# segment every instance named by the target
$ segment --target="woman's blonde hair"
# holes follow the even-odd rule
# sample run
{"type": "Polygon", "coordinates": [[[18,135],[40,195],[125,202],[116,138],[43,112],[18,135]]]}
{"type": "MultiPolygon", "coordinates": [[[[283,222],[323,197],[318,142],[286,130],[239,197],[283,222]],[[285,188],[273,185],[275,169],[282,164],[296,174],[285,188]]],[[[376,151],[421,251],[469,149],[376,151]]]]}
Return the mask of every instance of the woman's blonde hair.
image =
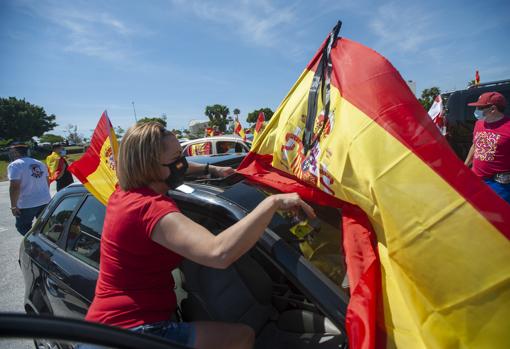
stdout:
{"type": "Polygon", "coordinates": [[[160,157],[163,146],[163,137],[172,134],[165,129],[163,125],[157,122],[148,122],[135,125],[130,128],[123,137],[120,145],[117,168],[117,173],[120,187],[125,191],[145,186],[152,182],[161,181],[160,174],[160,157]]]}

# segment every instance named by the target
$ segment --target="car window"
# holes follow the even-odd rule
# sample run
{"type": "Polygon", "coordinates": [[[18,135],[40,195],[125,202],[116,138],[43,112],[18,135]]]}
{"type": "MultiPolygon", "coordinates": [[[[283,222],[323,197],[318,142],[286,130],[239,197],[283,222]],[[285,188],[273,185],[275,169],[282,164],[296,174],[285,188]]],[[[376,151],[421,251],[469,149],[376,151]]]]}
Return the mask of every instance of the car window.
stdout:
{"type": "Polygon", "coordinates": [[[58,241],[63,232],[65,225],[67,221],[71,216],[77,204],[81,200],[82,196],[71,196],[62,200],[52,213],[48,219],[45,225],[42,230],[42,234],[46,236],[50,240],[54,242],[58,241]]]}
{"type": "Polygon", "coordinates": [[[105,214],[105,206],[92,196],[88,196],[71,223],[68,234],[66,248],[68,252],[91,266],[98,268],[99,264],[100,246],[100,240],[105,214]]]}
{"type": "Polygon", "coordinates": [[[236,148],[236,142],[230,141],[218,141],[216,144],[217,152],[218,154],[229,153],[234,153],[237,151],[236,148]]]}
{"type": "Polygon", "coordinates": [[[190,144],[184,152],[186,156],[204,155],[208,155],[212,154],[212,147],[211,142],[202,142],[200,143],[190,144]]]}
{"type": "MultiPolygon", "coordinates": [[[[271,229],[294,248],[340,288],[340,290],[347,294],[346,268],[342,248],[342,236],[341,211],[336,208],[311,204],[318,218],[312,220],[305,217],[303,212],[293,212],[277,211],[270,224],[271,229]]],[[[223,197],[233,200],[249,211],[254,208],[258,202],[262,201],[265,197],[279,192],[274,189],[242,182],[231,187],[220,195],[223,197]]]]}
{"type": "Polygon", "coordinates": [[[246,146],[242,143],[238,142],[235,146],[235,152],[238,153],[245,153],[249,151],[246,146]]]}

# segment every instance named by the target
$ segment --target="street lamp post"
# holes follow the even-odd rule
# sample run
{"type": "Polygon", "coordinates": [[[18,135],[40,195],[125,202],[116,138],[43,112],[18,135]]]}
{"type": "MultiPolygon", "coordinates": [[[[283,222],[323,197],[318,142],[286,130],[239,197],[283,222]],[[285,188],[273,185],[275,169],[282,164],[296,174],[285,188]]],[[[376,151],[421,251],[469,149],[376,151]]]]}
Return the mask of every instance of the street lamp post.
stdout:
{"type": "Polygon", "coordinates": [[[133,109],[134,114],[135,122],[137,122],[137,117],[135,107],[135,103],[136,102],[132,101],[133,109]]]}

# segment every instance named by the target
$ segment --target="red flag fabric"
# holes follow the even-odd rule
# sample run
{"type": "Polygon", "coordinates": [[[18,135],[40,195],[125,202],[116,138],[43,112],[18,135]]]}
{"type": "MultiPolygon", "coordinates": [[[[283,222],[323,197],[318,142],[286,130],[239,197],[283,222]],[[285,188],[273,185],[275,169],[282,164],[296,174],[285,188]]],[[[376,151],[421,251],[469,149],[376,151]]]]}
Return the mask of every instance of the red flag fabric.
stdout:
{"type": "Polygon", "coordinates": [[[238,135],[245,141],[246,141],[246,134],[244,130],[244,129],[239,121],[236,116],[236,118],[234,124],[234,133],[238,135]]]}
{"type": "Polygon", "coordinates": [[[343,209],[343,238],[351,298],[348,307],[346,325],[350,348],[410,347],[431,348],[459,347],[468,348],[505,348],[510,341],[510,333],[507,329],[510,289],[506,286],[510,279],[510,206],[478,178],[458,159],[396,69],[384,58],[371,49],[343,37],[325,51],[326,41],[313,58],[283,101],[239,168],[239,172],[253,180],[284,191],[295,191],[311,202],[338,207],[348,204],[360,209],[343,209]],[[331,79],[323,77],[324,84],[315,85],[321,73],[330,71],[331,79]],[[318,95],[331,95],[321,101],[310,98],[316,91],[318,95]],[[326,52],[331,53],[331,65],[322,59],[326,52]]]}
{"type": "Polygon", "coordinates": [[[116,166],[118,150],[118,144],[113,127],[105,111],[102,115],[94,131],[89,148],[81,158],[69,166],[69,171],[74,174],[93,195],[106,206],[109,197],[113,192],[118,181],[115,170],[116,166]]]}

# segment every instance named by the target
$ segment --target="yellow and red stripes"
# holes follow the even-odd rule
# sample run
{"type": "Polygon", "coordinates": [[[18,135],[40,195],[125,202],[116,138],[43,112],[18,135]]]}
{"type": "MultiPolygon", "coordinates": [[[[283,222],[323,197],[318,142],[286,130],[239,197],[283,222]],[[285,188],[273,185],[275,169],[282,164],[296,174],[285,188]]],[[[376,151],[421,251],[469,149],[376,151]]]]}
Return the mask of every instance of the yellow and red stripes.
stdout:
{"type": "MultiPolygon", "coordinates": [[[[360,247],[364,258],[351,259],[351,269],[360,271],[358,281],[364,282],[364,278],[372,272],[371,281],[378,278],[372,267],[379,256],[381,264],[382,311],[378,311],[387,336],[387,347],[447,347],[454,346],[477,347],[503,347],[510,339],[504,325],[510,310],[509,265],[510,207],[475,176],[458,160],[396,70],[382,57],[370,49],[346,39],[340,39],[332,50],[333,70],[331,97],[331,108],[335,120],[329,136],[321,140],[320,162],[331,174],[329,186],[336,198],[358,206],[365,212],[377,236],[377,250],[371,255],[367,247],[360,247]]],[[[299,176],[292,164],[298,154],[282,156],[280,149],[285,143],[285,136],[305,127],[302,115],[306,115],[308,89],[322,51],[319,50],[281,105],[260,137],[253,143],[252,152],[241,166],[242,172],[259,181],[270,177],[273,168],[299,176]],[[264,168],[269,160],[272,169],[264,168]]],[[[372,319],[366,319],[363,331],[375,331],[372,319]]],[[[382,338],[364,332],[372,346],[382,338]]],[[[374,303],[370,303],[364,317],[374,313],[374,303]]],[[[317,178],[316,187],[325,190],[317,178]]],[[[351,280],[351,293],[357,284],[351,280]]],[[[377,292],[377,285],[371,284],[372,291],[377,292]]],[[[361,246],[368,242],[357,242],[361,246]]]]}
{"type": "Polygon", "coordinates": [[[106,113],[104,111],[94,131],[89,148],[81,158],[69,166],[69,171],[73,173],[96,198],[106,205],[109,197],[113,192],[117,183],[117,178],[115,173],[116,159],[118,152],[118,143],[111,123],[106,113]]]}

